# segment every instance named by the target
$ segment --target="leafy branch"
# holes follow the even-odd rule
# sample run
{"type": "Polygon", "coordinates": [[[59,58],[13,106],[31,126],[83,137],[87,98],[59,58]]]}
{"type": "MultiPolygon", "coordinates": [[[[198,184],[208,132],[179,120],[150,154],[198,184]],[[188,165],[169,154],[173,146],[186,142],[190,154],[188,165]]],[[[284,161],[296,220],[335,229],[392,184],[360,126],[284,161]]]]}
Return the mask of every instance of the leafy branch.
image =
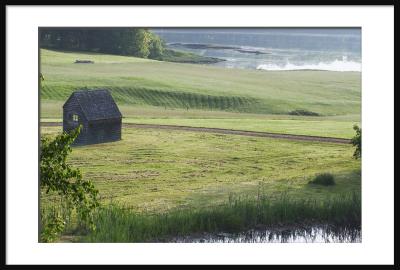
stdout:
{"type": "MultiPolygon", "coordinates": [[[[82,179],[82,175],[79,169],[76,169],[67,163],[67,157],[72,150],[71,145],[80,133],[81,126],[68,133],[59,134],[53,141],[46,137],[41,137],[40,172],[40,187],[45,189],[46,193],[55,192],[60,196],[77,212],[79,221],[87,225],[90,229],[95,230],[95,226],[93,220],[93,211],[99,204],[97,196],[98,192],[91,181],[82,179]]],[[[61,232],[65,228],[59,224],[63,223],[59,216],[55,215],[53,220],[45,225],[42,231],[42,240],[46,242],[50,239],[49,234],[53,235],[61,232]]]]}

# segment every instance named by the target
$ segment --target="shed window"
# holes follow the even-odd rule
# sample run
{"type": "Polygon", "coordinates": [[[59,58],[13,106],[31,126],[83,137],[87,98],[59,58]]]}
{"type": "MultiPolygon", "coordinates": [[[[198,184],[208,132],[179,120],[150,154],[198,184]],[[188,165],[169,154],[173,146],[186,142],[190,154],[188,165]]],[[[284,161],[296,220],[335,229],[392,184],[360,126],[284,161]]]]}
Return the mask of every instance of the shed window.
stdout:
{"type": "Polygon", "coordinates": [[[79,120],[79,116],[77,114],[73,114],[72,116],[72,120],[75,122],[78,122],[79,120]]]}

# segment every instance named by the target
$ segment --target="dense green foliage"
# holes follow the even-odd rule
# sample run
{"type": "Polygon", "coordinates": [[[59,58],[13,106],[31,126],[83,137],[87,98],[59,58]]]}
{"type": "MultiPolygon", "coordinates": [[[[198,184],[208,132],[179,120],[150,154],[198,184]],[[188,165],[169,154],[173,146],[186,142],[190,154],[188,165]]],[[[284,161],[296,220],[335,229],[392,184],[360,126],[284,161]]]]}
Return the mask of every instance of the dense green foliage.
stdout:
{"type": "Polygon", "coordinates": [[[318,185],[322,185],[326,186],[335,185],[334,176],[330,173],[322,173],[317,175],[308,183],[318,185]]]}
{"type": "Polygon", "coordinates": [[[353,129],[356,131],[356,135],[353,137],[351,141],[354,147],[355,146],[356,148],[354,154],[353,153],[354,158],[358,159],[361,158],[361,129],[358,125],[354,125],[353,129]]]}
{"type": "MultiPolygon", "coordinates": [[[[95,229],[92,217],[93,210],[99,205],[97,197],[98,191],[94,186],[92,182],[87,180],[83,180],[80,170],[74,168],[66,162],[68,154],[72,151],[70,146],[79,134],[81,126],[69,133],[63,133],[57,136],[52,140],[47,137],[41,137],[40,168],[40,186],[46,193],[53,192],[60,196],[66,207],[75,209],[78,216],[78,220],[84,224],[88,225],[91,229],[95,229]]],[[[46,216],[49,220],[46,222],[42,222],[41,240],[45,242],[52,241],[64,229],[65,221],[59,213],[55,213],[50,216],[46,216]]]]}
{"type": "Polygon", "coordinates": [[[162,60],[163,58],[164,53],[165,49],[165,42],[158,36],[150,32],[148,32],[150,37],[149,48],[149,54],[148,58],[162,60]]]}
{"type": "Polygon", "coordinates": [[[79,28],[40,28],[40,44],[42,48],[48,48],[64,50],[86,51],[99,52],[122,55],[133,56],[144,58],[158,59],[162,58],[164,47],[164,42],[156,35],[145,29],[137,28],[128,28],[89,28],[85,29],[79,28]]]}
{"type": "Polygon", "coordinates": [[[278,200],[272,201],[266,196],[261,195],[256,198],[240,197],[230,197],[228,201],[219,205],[210,206],[206,208],[177,210],[162,214],[153,215],[139,214],[112,204],[100,209],[95,216],[95,222],[98,229],[90,233],[82,240],[86,242],[132,242],[167,241],[173,237],[185,236],[196,233],[239,232],[261,226],[303,225],[328,224],[339,226],[347,226],[351,228],[361,228],[361,199],[359,194],[351,193],[328,197],[322,200],[309,199],[297,200],[283,194],[278,200]]]}

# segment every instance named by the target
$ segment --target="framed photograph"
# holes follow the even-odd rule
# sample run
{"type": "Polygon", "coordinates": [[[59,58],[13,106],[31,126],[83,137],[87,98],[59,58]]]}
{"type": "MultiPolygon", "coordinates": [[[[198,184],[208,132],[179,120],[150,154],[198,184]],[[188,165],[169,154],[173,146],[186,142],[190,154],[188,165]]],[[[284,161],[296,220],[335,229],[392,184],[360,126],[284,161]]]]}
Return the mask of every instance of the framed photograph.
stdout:
{"type": "Polygon", "coordinates": [[[7,182],[7,264],[304,264],[394,264],[394,170],[393,159],[394,27],[393,6],[384,6],[217,6],[91,6],[7,6],[7,182]]]}

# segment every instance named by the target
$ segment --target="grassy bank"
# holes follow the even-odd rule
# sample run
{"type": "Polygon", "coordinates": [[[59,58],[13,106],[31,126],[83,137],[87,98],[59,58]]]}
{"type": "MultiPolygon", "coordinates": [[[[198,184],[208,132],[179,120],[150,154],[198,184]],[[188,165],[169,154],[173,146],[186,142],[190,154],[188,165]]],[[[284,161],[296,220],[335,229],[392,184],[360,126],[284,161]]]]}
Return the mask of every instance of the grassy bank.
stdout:
{"type": "Polygon", "coordinates": [[[321,201],[313,200],[294,200],[285,195],[274,201],[269,200],[268,197],[260,196],[256,199],[242,198],[232,198],[226,203],[201,209],[188,209],[170,212],[165,214],[149,215],[138,214],[129,210],[111,204],[99,210],[95,216],[97,230],[80,239],[84,242],[147,242],[168,241],[169,238],[177,236],[185,236],[198,233],[239,232],[262,226],[271,227],[275,226],[294,225],[330,224],[338,226],[345,226],[357,228],[361,227],[361,199],[359,194],[354,193],[333,197],[328,197],[321,201]]]}

